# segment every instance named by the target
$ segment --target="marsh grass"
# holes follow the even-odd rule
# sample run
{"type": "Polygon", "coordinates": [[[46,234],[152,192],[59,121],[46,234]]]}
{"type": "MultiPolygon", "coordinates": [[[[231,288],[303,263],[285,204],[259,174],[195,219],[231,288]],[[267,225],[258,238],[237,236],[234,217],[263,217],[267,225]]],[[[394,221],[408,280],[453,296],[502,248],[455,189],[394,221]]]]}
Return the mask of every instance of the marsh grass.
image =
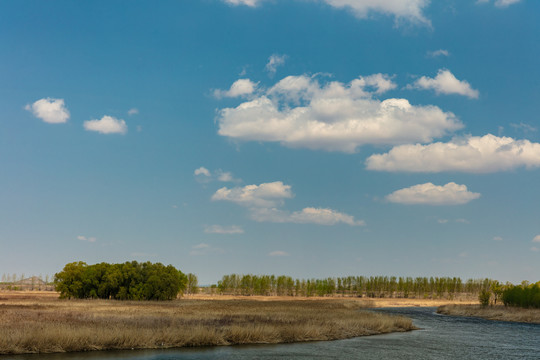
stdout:
{"type": "Polygon", "coordinates": [[[513,307],[506,307],[502,305],[483,307],[479,305],[445,305],[438,308],[437,312],[441,314],[457,316],[467,316],[484,318],[489,320],[510,321],[532,323],[540,324],[540,309],[528,309],[513,307]]]}
{"type": "Polygon", "coordinates": [[[400,331],[408,331],[414,328],[410,319],[379,314],[360,309],[365,305],[361,301],[346,300],[292,300],[270,301],[244,300],[192,300],[188,299],[165,302],[141,302],[94,300],[59,300],[51,297],[39,298],[34,297],[6,299],[0,296],[0,354],[41,353],[121,349],[138,349],[267,343],[279,343],[338,339],[400,331]]]}

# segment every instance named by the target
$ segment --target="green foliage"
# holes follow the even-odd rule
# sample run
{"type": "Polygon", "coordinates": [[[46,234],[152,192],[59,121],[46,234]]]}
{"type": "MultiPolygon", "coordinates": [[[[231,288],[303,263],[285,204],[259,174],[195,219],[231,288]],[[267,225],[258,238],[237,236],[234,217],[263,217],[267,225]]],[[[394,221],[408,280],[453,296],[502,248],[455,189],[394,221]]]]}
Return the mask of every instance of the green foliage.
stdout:
{"type": "Polygon", "coordinates": [[[540,308],[540,282],[533,284],[529,284],[525,282],[520,285],[515,286],[510,284],[506,286],[506,289],[502,293],[502,300],[505,306],[513,306],[527,308],[540,308]]]}
{"type": "Polygon", "coordinates": [[[186,293],[191,294],[196,294],[199,292],[198,281],[196,274],[188,273],[187,276],[186,293]]]}
{"type": "Polygon", "coordinates": [[[185,290],[188,277],[171,265],[165,266],[160,263],[153,264],[149,262],[141,263],[134,261],[121,264],[100,263],[93,265],[88,265],[83,262],[76,262],[67,264],[62,271],[56,274],[54,281],[56,289],[60,294],[60,298],[73,298],[84,299],[93,298],[127,300],[170,300],[176,298],[179,293],[185,290]]]}
{"type": "Polygon", "coordinates": [[[486,307],[489,305],[491,297],[491,292],[488,290],[485,289],[481,291],[479,295],[479,301],[481,305],[481,306],[486,307]]]}
{"type": "Polygon", "coordinates": [[[466,284],[459,278],[419,277],[415,278],[405,277],[372,276],[370,277],[358,276],[318,279],[294,279],[288,276],[240,274],[224,275],[217,285],[218,291],[223,294],[241,295],[276,295],[299,296],[332,296],[338,294],[342,296],[379,297],[452,298],[457,294],[465,292],[474,295],[478,294],[481,290],[495,282],[489,279],[468,280],[466,284]]]}

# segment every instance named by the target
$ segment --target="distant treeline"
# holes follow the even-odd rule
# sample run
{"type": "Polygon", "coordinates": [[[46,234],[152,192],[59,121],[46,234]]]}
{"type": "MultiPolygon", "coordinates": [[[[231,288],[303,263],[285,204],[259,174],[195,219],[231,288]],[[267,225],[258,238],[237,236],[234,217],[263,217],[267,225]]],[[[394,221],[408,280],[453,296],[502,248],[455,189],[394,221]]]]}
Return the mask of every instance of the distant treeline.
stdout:
{"type": "Polygon", "coordinates": [[[536,282],[538,283],[532,284],[523,283],[520,285],[506,285],[502,293],[502,300],[505,306],[514,306],[528,308],[540,308],[540,282],[536,282]]]}
{"type": "Polygon", "coordinates": [[[88,265],[83,262],[76,262],[67,264],[62,271],[56,274],[54,280],[56,288],[62,298],[71,298],[86,299],[93,298],[127,300],[168,300],[175,299],[179,293],[185,290],[188,283],[188,277],[171,265],[165,266],[160,263],[154,263],[148,262],[140,263],[133,261],[120,264],[101,263],[93,265],[88,265]]]}
{"type": "Polygon", "coordinates": [[[458,294],[466,293],[475,296],[479,294],[483,289],[490,289],[494,281],[490,279],[470,279],[464,282],[458,277],[417,277],[373,276],[369,277],[361,276],[356,276],[319,279],[294,279],[289,276],[261,275],[249,275],[232,274],[224,276],[215,287],[222,294],[244,295],[283,296],[333,296],[337,295],[361,297],[440,298],[452,298],[458,294]]]}

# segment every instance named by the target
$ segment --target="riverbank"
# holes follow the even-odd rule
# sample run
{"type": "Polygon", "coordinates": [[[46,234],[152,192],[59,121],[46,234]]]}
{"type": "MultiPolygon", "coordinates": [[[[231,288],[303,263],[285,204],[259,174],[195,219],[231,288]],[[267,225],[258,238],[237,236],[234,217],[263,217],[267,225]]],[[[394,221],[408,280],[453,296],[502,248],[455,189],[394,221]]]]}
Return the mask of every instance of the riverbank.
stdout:
{"type": "Polygon", "coordinates": [[[385,315],[361,310],[372,303],[346,299],[310,299],[306,301],[289,299],[285,300],[223,299],[219,300],[185,299],[163,302],[146,302],[91,300],[61,300],[51,293],[0,293],[0,354],[42,353],[123,349],[143,349],[243,344],[268,344],[341,339],[361,336],[413,330],[412,320],[404,317],[385,315]]]}
{"type": "Polygon", "coordinates": [[[507,321],[531,323],[540,324],[540,309],[527,309],[512,307],[506,307],[502,305],[490,306],[484,308],[479,305],[444,305],[437,308],[437,313],[446,315],[459,316],[479,317],[490,320],[507,321]]]}

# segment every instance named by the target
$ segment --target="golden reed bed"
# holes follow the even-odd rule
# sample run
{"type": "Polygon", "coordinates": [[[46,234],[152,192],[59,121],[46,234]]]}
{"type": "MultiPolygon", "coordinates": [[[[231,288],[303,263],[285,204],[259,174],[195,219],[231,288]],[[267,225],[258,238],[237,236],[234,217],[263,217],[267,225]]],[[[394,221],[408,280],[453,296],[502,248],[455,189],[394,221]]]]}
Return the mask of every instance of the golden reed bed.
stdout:
{"type": "Polygon", "coordinates": [[[511,307],[506,307],[502,305],[483,307],[479,305],[445,305],[438,308],[437,312],[441,314],[457,316],[463,316],[478,317],[491,320],[508,321],[532,323],[540,324],[540,309],[527,309],[511,307]]]}
{"type": "Polygon", "coordinates": [[[410,330],[415,329],[410,319],[369,312],[361,309],[367,304],[357,300],[278,300],[258,301],[247,298],[242,300],[201,300],[187,299],[165,302],[138,302],[95,300],[59,300],[55,295],[23,294],[13,295],[0,292],[0,354],[40,353],[118,349],[138,349],[267,343],[281,343],[307,341],[343,339],[352,337],[410,330]]]}

